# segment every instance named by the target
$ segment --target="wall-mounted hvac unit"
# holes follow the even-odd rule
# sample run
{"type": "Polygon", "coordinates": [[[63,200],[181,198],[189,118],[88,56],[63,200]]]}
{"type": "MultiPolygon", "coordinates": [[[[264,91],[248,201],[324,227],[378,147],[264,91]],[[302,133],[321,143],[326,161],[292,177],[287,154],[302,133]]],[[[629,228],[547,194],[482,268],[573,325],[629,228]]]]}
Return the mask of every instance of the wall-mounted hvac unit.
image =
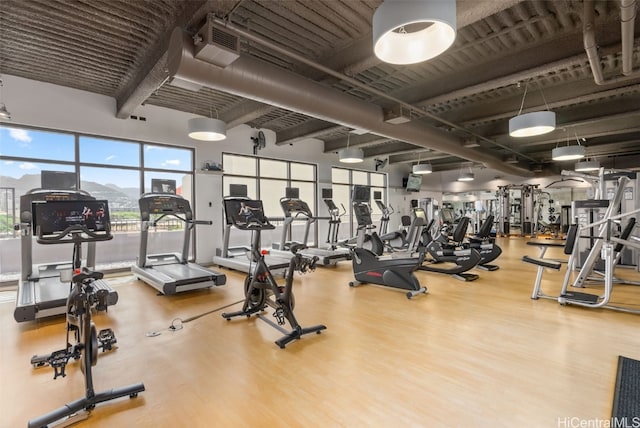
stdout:
{"type": "Polygon", "coordinates": [[[234,62],[240,56],[240,43],[239,38],[215,22],[215,17],[210,14],[207,19],[207,21],[194,38],[194,43],[195,49],[194,56],[199,59],[223,68],[234,62]]]}

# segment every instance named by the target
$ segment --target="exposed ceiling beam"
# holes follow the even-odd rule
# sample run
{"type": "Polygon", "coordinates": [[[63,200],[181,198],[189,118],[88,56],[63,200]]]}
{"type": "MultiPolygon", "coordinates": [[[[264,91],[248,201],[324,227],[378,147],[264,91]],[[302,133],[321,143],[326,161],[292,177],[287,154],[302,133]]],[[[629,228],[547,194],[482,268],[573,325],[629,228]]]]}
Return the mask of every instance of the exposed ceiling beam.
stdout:
{"type": "MultiPolygon", "coordinates": [[[[408,153],[402,153],[400,154],[394,154],[389,156],[389,164],[412,163],[418,163],[418,157],[416,154],[408,153]]],[[[437,153],[422,155],[420,157],[420,162],[425,161],[431,161],[440,159],[453,158],[457,157],[444,153],[435,152],[437,153]]],[[[470,163],[466,160],[460,160],[460,162],[470,163]]]]}
{"type": "MultiPolygon", "coordinates": [[[[365,147],[379,144],[387,142],[391,140],[390,138],[382,138],[378,136],[370,134],[360,135],[354,135],[356,134],[325,141],[324,146],[324,153],[334,152],[347,147],[365,147]]],[[[417,148],[414,144],[413,148],[417,148]]]]}
{"type": "Polygon", "coordinates": [[[310,138],[315,138],[344,129],[345,126],[333,124],[324,120],[313,119],[297,126],[288,129],[284,131],[277,132],[276,144],[279,145],[293,144],[310,138]]]}
{"type": "Polygon", "coordinates": [[[144,58],[139,65],[129,71],[130,78],[126,80],[128,84],[120,89],[116,97],[116,117],[122,119],[128,118],[134,111],[142,103],[168,79],[168,73],[166,63],[170,31],[175,27],[184,27],[193,20],[194,16],[205,16],[208,11],[208,2],[203,0],[182,3],[186,5],[182,14],[176,17],[174,21],[167,24],[165,33],[166,37],[159,38],[151,49],[145,51],[144,58]]]}
{"type": "Polygon", "coordinates": [[[399,141],[387,141],[389,142],[374,145],[364,149],[364,157],[382,157],[399,154],[410,153],[417,157],[419,153],[431,153],[432,151],[419,148],[411,144],[399,141]]]}
{"type": "Polygon", "coordinates": [[[229,129],[242,124],[248,123],[258,118],[267,114],[272,111],[275,107],[263,103],[251,100],[243,100],[243,101],[222,113],[220,118],[226,122],[229,129]]]}

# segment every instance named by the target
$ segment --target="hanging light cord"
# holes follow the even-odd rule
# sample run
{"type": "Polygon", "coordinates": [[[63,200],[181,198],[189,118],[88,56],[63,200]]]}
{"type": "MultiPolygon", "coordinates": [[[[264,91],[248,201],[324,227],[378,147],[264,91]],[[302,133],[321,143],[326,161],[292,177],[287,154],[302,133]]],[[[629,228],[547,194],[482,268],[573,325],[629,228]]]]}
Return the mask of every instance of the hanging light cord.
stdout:
{"type": "MultiPolygon", "coordinates": [[[[525,83],[525,88],[520,108],[518,112],[519,116],[522,112],[528,88],[528,82],[525,83]]],[[[540,90],[543,101],[547,111],[550,111],[550,107],[549,107],[545,96],[541,84],[540,86],[540,90]]]]}
{"type": "Polygon", "coordinates": [[[545,106],[547,111],[550,111],[550,109],[547,102],[546,98],[543,91],[542,86],[540,86],[540,90],[545,106]]]}
{"type": "Polygon", "coordinates": [[[521,113],[523,109],[524,103],[526,96],[528,87],[528,83],[529,82],[525,83],[525,88],[521,104],[520,108],[517,115],[519,116],[521,113]]]}

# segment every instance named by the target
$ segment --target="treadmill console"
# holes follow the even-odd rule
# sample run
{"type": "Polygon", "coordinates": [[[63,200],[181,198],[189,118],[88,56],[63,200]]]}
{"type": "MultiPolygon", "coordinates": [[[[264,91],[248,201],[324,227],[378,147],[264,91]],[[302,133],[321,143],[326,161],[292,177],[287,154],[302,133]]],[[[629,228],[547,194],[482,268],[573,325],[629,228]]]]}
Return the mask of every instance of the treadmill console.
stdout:
{"type": "Polygon", "coordinates": [[[313,217],[311,210],[307,203],[299,199],[284,198],[279,201],[284,212],[286,217],[290,217],[294,214],[300,213],[304,215],[309,218],[313,217]]]}
{"type": "Polygon", "coordinates": [[[139,205],[141,216],[143,221],[148,221],[151,214],[160,215],[164,214],[166,215],[185,214],[190,220],[192,217],[192,213],[189,201],[178,195],[168,194],[153,194],[149,195],[143,195],[139,200],[139,205]]]}

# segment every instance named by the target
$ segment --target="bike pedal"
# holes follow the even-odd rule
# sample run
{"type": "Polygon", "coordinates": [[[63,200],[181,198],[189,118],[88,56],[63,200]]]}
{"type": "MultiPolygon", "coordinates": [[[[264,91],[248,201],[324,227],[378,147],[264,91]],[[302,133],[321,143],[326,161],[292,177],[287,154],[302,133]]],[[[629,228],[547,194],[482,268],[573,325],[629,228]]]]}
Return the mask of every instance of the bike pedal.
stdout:
{"type": "Polygon", "coordinates": [[[47,362],[54,370],[54,381],[58,376],[65,377],[66,375],[65,370],[69,359],[72,355],[66,350],[54,351],[47,360],[47,362]]]}
{"type": "Polygon", "coordinates": [[[115,335],[112,329],[108,328],[99,331],[97,338],[99,342],[99,346],[103,351],[111,350],[113,344],[117,343],[115,335]]]}

